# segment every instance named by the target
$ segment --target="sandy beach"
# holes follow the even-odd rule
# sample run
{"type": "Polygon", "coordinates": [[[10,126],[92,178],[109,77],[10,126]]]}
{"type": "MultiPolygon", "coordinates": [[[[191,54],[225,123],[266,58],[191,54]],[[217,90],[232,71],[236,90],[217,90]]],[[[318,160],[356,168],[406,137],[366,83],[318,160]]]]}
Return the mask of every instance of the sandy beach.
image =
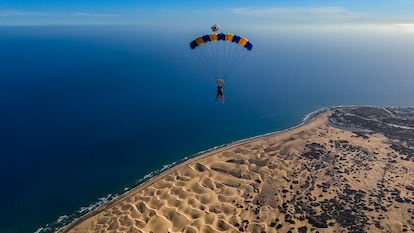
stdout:
{"type": "Polygon", "coordinates": [[[164,172],[63,228],[59,233],[74,232],[151,232],[155,233],[178,232],[194,233],[199,232],[252,232],[256,233],[289,232],[414,232],[414,162],[406,159],[390,147],[389,138],[380,133],[360,134],[331,126],[329,119],[332,109],[316,114],[305,124],[287,131],[242,141],[214,150],[191,159],[164,172]]]}

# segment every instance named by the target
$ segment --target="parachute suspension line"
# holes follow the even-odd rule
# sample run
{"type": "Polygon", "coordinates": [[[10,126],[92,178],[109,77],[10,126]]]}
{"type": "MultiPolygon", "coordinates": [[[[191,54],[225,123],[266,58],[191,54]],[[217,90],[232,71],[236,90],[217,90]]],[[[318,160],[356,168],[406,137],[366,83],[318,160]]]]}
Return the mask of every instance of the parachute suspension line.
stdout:
{"type": "Polygon", "coordinates": [[[231,63],[237,62],[237,59],[236,59],[241,52],[241,50],[237,50],[235,49],[233,53],[231,55],[229,60],[234,62],[231,63]]]}
{"type": "Polygon", "coordinates": [[[193,51],[193,56],[195,56],[198,63],[204,70],[205,66],[205,63],[207,63],[204,57],[200,55],[200,53],[196,51],[193,51]]]}
{"type": "MultiPolygon", "coordinates": [[[[202,62],[202,66],[205,70],[206,68],[207,67],[208,67],[210,62],[209,61],[207,57],[203,54],[205,52],[202,50],[198,50],[200,51],[194,51],[196,55],[196,57],[197,55],[201,64],[202,62]]],[[[208,71],[207,69],[206,71],[208,71]]]]}
{"type": "Polygon", "coordinates": [[[210,58],[213,64],[211,69],[214,70],[216,70],[215,66],[217,66],[217,62],[218,62],[216,54],[215,45],[215,43],[211,42],[206,42],[208,43],[212,43],[207,46],[209,46],[210,56],[211,56],[210,58]]]}
{"type": "MultiPolygon", "coordinates": [[[[225,57],[221,52],[220,54],[220,50],[223,50],[225,46],[224,47],[223,41],[218,42],[220,43],[216,43],[217,48],[216,46],[218,52],[217,53],[218,58],[219,62],[218,65],[219,65],[218,69],[218,73],[215,75],[219,76],[222,75],[224,67],[225,67],[224,64],[225,59],[223,58],[225,57]]],[[[218,76],[217,78],[219,78],[218,76]]],[[[223,78],[222,76],[221,78],[223,78]]]]}
{"type": "Polygon", "coordinates": [[[230,67],[234,62],[234,60],[232,60],[233,55],[236,51],[236,49],[233,43],[231,43],[228,47],[227,52],[229,53],[226,55],[228,58],[226,62],[227,64],[226,63],[226,68],[225,72],[227,76],[228,74],[228,70],[230,67]]]}
{"type": "MultiPolygon", "coordinates": [[[[244,55],[243,52],[244,51],[239,51],[238,57],[236,58],[238,62],[238,65],[243,64],[244,60],[248,57],[244,55]]],[[[250,53],[250,51],[247,52],[250,53]]]]}
{"type": "MultiPolygon", "coordinates": [[[[229,68],[228,67],[231,63],[232,61],[228,58],[231,56],[232,52],[234,52],[233,48],[233,44],[232,42],[224,41],[226,42],[222,42],[225,43],[225,53],[224,57],[226,58],[224,62],[225,67],[229,68]]],[[[226,75],[224,74],[226,70],[222,70],[223,74],[221,75],[226,75]]]]}
{"type": "Polygon", "coordinates": [[[222,56],[221,65],[220,74],[218,74],[224,77],[222,77],[223,79],[226,74],[225,73],[226,66],[227,68],[228,66],[229,59],[228,61],[229,53],[229,46],[232,46],[226,41],[221,41],[222,52],[221,56],[222,56]]]}
{"type": "MultiPolygon", "coordinates": [[[[208,66],[210,66],[210,67],[214,65],[214,60],[212,58],[211,50],[208,45],[209,44],[205,45],[204,45],[200,47],[200,48],[204,49],[201,51],[204,53],[204,57],[206,57],[208,62],[208,66]]],[[[207,43],[209,42],[204,42],[207,43]]]]}
{"type": "Polygon", "coordinates": [[[195,50],[193,51],[196,57],[197,57],[196,59],[199,63],[206,73],[211,73],[212,71],[212,69],[208,67],[213,67],[211,66],[215,64],[211,61],[207,55],[206,48],[203,48],[201,47],[197,49],[199,50],[195,50]]]}
{"type": "Polygon", "coordinates": [[[232,49],[233,45],[232,43],[225,41],[227,42],[222,42],[225,43],[224,53],[224,57],[226,57],[226,58],[223,62],[223,64],[225,68],[223,68],[222,73],[223,77],[225,74],[227,77],[227,71],[226,73],[228,66],[229,68],[229,64],[231,64],[231,60],[229,58],[231,57],[231,53],[234,51],[232,49]]]}
{"type": "Polygon", "coordinates": [[[243,64],[243,61],[247,58],[245,57],[248,57],[243,55],[243,51],[241,51],[239,50],[237,57],[234,59],[237,61],[231,68],[229,65],[228,70],[228,74],[226,74],[230,77],[232,76],[234,72],[236,72],[235,66],[240,66],[238,65],[243,64]]]}
{"type": "Polygon", "coordinates": [[[218,77],[220,74],[223,68],[222,59],[223,59],[220,53],[220,50],[222,46],[221,47],[221,43],[214,43],[215,54],[215,58],[217,62],[216,64],[218,67],[216,68],[218,68],[216,73],[215,74],[215,78],[219,78],[218,77]]]}
{"type": "Polygon", "coordinates": [[[243,51],[239,46],[238,44],[230,43],[227,49],[227,56],[226,54],[227,59],[226,64],[226,69],[224,72],[227,74],[225,75],[229,75],[228,73],[231,69],[237,62],[237,60],[235,60],[235,54],[239,53],[239,52],[243,51]]]}
{"type": "Polygon", "coordinates": [[[222,68],[220,72],[223,77],[221,78],[225,78],[224,75],[225,75],[225,67],[227,67],[228,58],[228,54],[229,50],[228,52],[229,45],[227,41],[223,41],[221,42],[223,51],[222,56],[222,68]]]}
{"type": "Polygon", "coordinates": [[[237,52],[232,55],[234,56],[230,59],[232,59],[236,62],[234,63],[236,66],[240,64],[240,59],[243,51],[241,50],[237,50],[237,52]]]}
{"type": "Polygon", "coordinates": [[[217,43],[213,42],[209,42],[212,43],[211,46],[212,53],[213,55],[212,60],[214,60],[214,67],[211,68],[214,70],[215,70],[214,76],[217,76],[218,71],[219,73],[220,64],[220,60],[219,51],[220,51],[217,43]]]}
{"type": "Polygon", "coordinates": [[[214,69],[215,69],[215,72],[214,77],[216,80],[219,76],[221,72],[222,66],[222,47],[220,42],[218,41],[214,43],[214,50],[216,51],[215,56],[216,61],[214,69]]]}
{"type": "Polygon", "coordinates": [[[216,75],[216,79],[220,78],[222,72],[223,64],[223,51],[224,47],[221,40],[216,43],[217,52],[218,50],[217,55],[218,62],[217,65],[217,71],[215,75],[216,75]]]}
{"type": "Polygon", "coordinates": [[[228,55],[228,42],[226,41],[221,41],[221,46],[223,51],[221,55],[222,56],[221,61],[221,67],[220,74],[222,77],[220,78],[228,78],[226,77],[225,76],[225,68],[227,67],[228,55]]]}
{"type": "Polygon", "coordinates": [[[243,51],[245,50],[239,48],[240,45],[233,43],[230,49],[230,55],[228,60],[227,61],[226,68],[223,72],[227,77],[231,77],[236,70],[237,66],[238,68],[242,62],[246,57],[247,56],[244,56],[246,51],[243,51]]]}
{"type": "MultiPolygon", "coordinates": [[[[215,68],[214,67],[216,64],[211,46],[204,46],[204,48],[203,48],[206,55],[205,58],[206,56],[208,63],[208,67],[206,68],[210,68],[209,73],[214,73],[215,68]]],[[[212,42],[208,42],[206,43],[210,43],[212,42]]]]}

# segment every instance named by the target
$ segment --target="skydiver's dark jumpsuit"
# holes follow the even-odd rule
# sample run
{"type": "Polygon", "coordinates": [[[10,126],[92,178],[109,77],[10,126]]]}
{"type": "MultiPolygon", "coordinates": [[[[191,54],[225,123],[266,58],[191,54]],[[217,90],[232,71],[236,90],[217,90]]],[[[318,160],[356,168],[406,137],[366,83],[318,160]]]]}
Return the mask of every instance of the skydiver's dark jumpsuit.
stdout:
{"type": "Polygon", "coordinates": [[[223,89],[223,86],[219,85],[217,85],[217,91],[216,100],[222,100],[220,101],[224,102],[224,97],[222,89],[223,89]]]}

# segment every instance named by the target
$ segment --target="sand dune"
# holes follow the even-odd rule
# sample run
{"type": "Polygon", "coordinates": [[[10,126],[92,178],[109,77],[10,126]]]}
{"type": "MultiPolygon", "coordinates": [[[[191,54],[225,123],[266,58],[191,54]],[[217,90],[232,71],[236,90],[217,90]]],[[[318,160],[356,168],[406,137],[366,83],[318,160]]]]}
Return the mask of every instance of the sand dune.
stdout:
{"type": "Polygon", "coordinates": [[[151,232],[155,233],[174,232],[198,233],[217,232],[250,232],[259,233],[268,232],[393,232],[414,231],[414,192],[411,187],[414,183],[414,162],[403,160],[390,148],[387,138],[381,134],[371,134],[365,137],[361,137],[352,132],[332,127],[328,122],[329,112],[324,112],[300,127],[284,132],[234,144],[205,154],[192,159],[168,170],[64,228],[59,232],[151,232]],[[395,202],[396,195],[401,199],[395,202]]]}

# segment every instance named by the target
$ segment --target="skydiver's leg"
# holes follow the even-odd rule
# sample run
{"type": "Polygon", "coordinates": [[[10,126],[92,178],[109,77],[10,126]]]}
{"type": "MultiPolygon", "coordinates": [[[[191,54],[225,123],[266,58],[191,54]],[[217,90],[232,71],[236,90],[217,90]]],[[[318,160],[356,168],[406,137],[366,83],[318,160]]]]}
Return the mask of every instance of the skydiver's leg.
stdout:
{"type": "Polygon", "coordinates": [[[218,93],[218,97],[217,101],[221,101],[223,104],[224,100],[224,96],[222,92],[220,92],[218,93]]]}

